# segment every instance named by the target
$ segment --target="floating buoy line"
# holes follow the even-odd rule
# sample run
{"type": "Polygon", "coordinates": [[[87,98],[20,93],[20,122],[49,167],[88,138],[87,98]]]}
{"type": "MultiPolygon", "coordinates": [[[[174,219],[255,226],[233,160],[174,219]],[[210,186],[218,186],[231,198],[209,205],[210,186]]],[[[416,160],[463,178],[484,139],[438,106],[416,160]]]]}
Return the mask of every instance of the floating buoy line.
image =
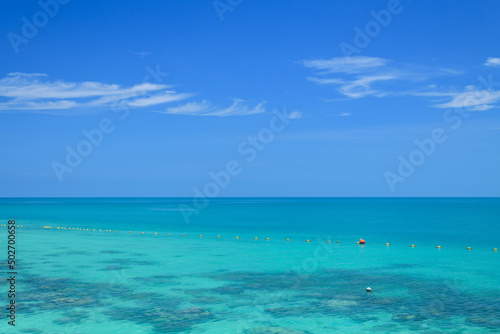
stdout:
{"type": "MultiPolygon", "coordinates": [[[[106,230],[91,228],[60,227],[44,226],[43,225],[43,229],[71,230],[84,231],[96,232],[121,233],[117,230],[106,230]]],[[[160,233],[154,232],[147,233],[143,231],[139,232],[135,231],[128,231],[128,234],[151,235],[160,236],[160,233]]],[[[238,236],[234,236],[233,239],[242,240],[253,240],[257,241],[261,239],[258,237],[246,238],[242,238],[238,236]]],[[[286,242],[292,241],[292,238],[274,239],[268,237],[264,238],[265,241],[278,240],[282,240],[286,242]]],[[[365,239],[361,239],[355,243],[363,247],[367,245],[365,239]]],[[[168,237],[173,237],[177,236],[186,237],[186,234],[178,234],[172,235],[170,232],[165,234],[168,237]]],[[[299,241],[307,243],[311,243],[311,239],[293,239],[293,241],[299,241]]],[[[498,249],[497,248],[489,249],[481,248],[483,249],[478,249],[474,248],[474,250],[491,250],[497,253],[498,249]]],[[[414,243],[408,246],[414,248],[430,248],[425,246],[421,247],[417,246],[414,243]]],[[[211,238],[204,235],[199,234],[199,239],[209,239],[211,238]]],[[[213,239],[227,239],[220,235],[216,235],[213,239]]],[[[472,252],[473,248],[469,246],[463,248],[472,252]]],[[[438,250],[444,249],[440,244],[434,248],[440,249],[438,250]]],[[[388,247],[393,244],[387,243],[384,244],[388,247]]],[[[326,240],[327,243],[332,243],[332,240],[326,240]]],[[[336,244],[340,244],[340,240],[336,240],[336,244]]],[[[448,247],[448,249],[456,249],[456,247],[448,247]]],[[[0,226],[8,226],[5,224],[0,224],[0,226]]],[[[17,227],[24,227],[21,225],[17,225],[17,227]]]]}

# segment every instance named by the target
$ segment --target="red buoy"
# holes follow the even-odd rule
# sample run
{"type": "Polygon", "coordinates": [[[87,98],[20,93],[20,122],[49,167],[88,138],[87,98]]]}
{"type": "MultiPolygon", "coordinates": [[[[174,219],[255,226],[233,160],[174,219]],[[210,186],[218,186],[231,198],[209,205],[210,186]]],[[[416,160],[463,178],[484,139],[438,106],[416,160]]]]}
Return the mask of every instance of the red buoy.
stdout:
{"type": "Polygon", "coordinates": [[[364,239],[360,239],[359,243],[361,244],[365,244],[365,240],[364,239]]]}

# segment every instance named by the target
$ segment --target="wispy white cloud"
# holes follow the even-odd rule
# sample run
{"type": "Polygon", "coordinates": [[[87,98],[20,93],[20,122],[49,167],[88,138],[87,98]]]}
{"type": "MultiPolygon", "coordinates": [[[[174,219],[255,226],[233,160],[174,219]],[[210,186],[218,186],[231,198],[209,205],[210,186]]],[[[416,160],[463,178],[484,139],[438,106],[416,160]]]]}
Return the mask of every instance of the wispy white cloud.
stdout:
{"type": "MultiPolygon", "coordinates": [[[[65,110],[97,110],[117,106],[126,106],[132,108],[143,108],[149,111],[148,107],[164,105],[176,101],[187,100],[196,94],[190,93],[180,93],[170,89],[172,87],[162,84],[144,83],[128,87],[115,84],[107,84],[99,82],[70,82],[59,80],[51,81],[47,79],[47,75],[42,73],[17,73],[10,73],[4,78],[0,80],[0,111],[48,112],[63,115],[65,110]]],[[[174,107],[166,107],[162,113],[182,115],[203,116],[222,116],[251,115],[265,112],[264,101],[252,107],[242,99],[233,99],[232,104],[224,108],[213,107],[207,99],[200,102],[190,102],[174,107]]]]}
{"type": "Polygon", "coordinates": [[[189,102],[183,105],[180,105],[176,107],[173,107],[167,108],[167,113],[176,114],[198,114],[212,111],[216,108],[212,107],[212,106],[210,102],[206,100],[204,100],[200,102],[189,102]]]}
{"type": "Polygon", "coordinates": [[[468,87],[466,91],[458,93],[454,95],[452,100],[445,103],[435,104],[434,107],[441,108],[467,108],[471,110],[480,111],[487,110],[495,107],[493,103],[500,101],[500,91],[479,90],[472,87],[468,87]]]}
{"type": "Polygon", "coordinates": [[[152,54],[152,52],[146,51],[144,51],[136,52],[129,49],[129,53],[130,52],[134,55],[140,58],[143,58],[148,56],[152,54]]]}
{"type": "Polygon", "coordinates": [[[323,70],[322,74],[333,73],[359,73],[369,69],[385,66],[390,60],[385,58],[361,56],[354,56],[352,57],[336,57],[328,59],[302,60],[300,63],[304,65],[305,67],[317,70],[323,70]]]}
{"type": "MultiPolygon", "coordinates": [[[[467,107],[471,110],[485,110],[496,107],[492,104],[498,100],[498,94],[493,91],[482,91],[476,88],[468,88],[466,92],[430,84],[422,87],[422,82],[438,77],[465,74],[461,71],[445,67],[430,68],[409,64],[393,64],[389,59],[377,57],[366,57],[359,56],[347,58],[341,57],[326,59],[305,60],[300,62],[306,67],[317,71],[314,76],[307,76],[307,80],[320,85],[330,85],[345,98],[352,99],[358,99],[368,97],[404,96],[408,95],[434,98],[433,106],[439,108],[467,107]]],[[[500,66],[500,58],[489,58],[484,65],[493,66],[500,66]]],[[[335,99],[325,99],[325,101],[335,101],[335,99]]]]}
{"type": "Polygon", "coordinates": [[[384,81],[403,79],[407,74],[402,71],[386,66],[390,63],[389,59],[377,57],[357,56],[352,57],[336,57],[329,59],[304,60],[300,62],[306,67],[318,71],[315,77],[307,77],[307,80],[322,85],[334,85],[337,92],[351,99],[355,99],[370,96],[382,97],[388,94],[389,92],[373,88],[374,84],[384,81]],[[333,74],[337,77],[325,77],[323,76],[333,74]]]}
{"type": "Polygon", "coordinates": [[[359,78],[351,81],[341,86],[337,89],[340,93],[347,96],[351,98],[361,98],[370,95],[380,97],[384,96],[388,93],[382,91],[373,89],[372,84],[379,81],[384,81],[398,79],[397,75],[390,75],[376,75],[359,77],[359,78]]]}
{"type": "Polygon", "coordinates": [[[0,103],[0,110],[7,111],[24,110],[35,111],[60,110],[64,109],[109,107],[121,101],[132,107],[145,107],[185,99],[193,95],[185,93],[178,93],[172,90],[166,90],[171,87],[166,85],[147,83],[140,84],[129,87],[125,87],[115,84],[106,84],[98,82],[68,82],[60,80],[52,81],[46,80],[47,74],[35,73],[30,74],[17,72],[8,74],[5,78],[0,79],[0,98],[7,100],[0,103]]]}
{"type": "Polygon", "coordinates": [[[500,58],[489,57],[484,64],[485,66],[496,67],[500,67],[500,58]]]}
{"type": "Polygon", "coordinates": [[[345,82],[344,80],[335,78],[326,79],[322,78],[312,77],[307,77],[307,80],[320,84],[326,85],[331,84],[344,84],[345,82]]]}
{"type": "Polygon", "coordinates": [[[492,109],[492,108],[496,108],[496,106],[490,105],[478,105],[480,106],[476,106],[471,109],[474,111],[482,111],[492,109]]]}
{"type": "Polygon", "coordinates": [[[252,108],[244,100],[238,99],[233,99],[233,103],[228,107],[222,109],[217,107],[212,106],[210,102],[206,100],[199,102],[190,102],[180,106],[167,108],[163,113],[180,115],[203,116],[217,116],[221,117],[226,116],[238,116],[251,115],[263,113],[267,110],[264,107],[265,101],[258,104],[252,108]]]}
{"type": "Polygon", "coordinates": [[[288,116],[288,119],[299,119],[303,118],[303,114],[302,112],[297,110],[294,110],[290,112],[288,116]]]}
{"type": "Polygon", "coordinates": [[[129,106],[134,107],[145,107],[153,105],[162,104],[175,101],[182,100],[186,99],[194,95],[193,94],[187,93],[177,93],[174,91],[166,91],[159,94],[154,95],[143,98],[132,99],[128,104],[129,106]]]}
{"type": "Polygon", "coordinates": [[[351,113],[347,112],[342,112],[338,114],[326,114],[326,116],[335,117],[346,117],[351,115],[351,113]]]}
{"type": "Polygon", "coordinates": [[[16,72],[12,72],[7,75],[9,76],[26,77],[44,77],[48,75],[44,73],[30,73],[16,72]]]}
{"type": "Polygon", "coordinates": [[[457,69],[446,68],[440,67],[442,68],[437,69],[443,74],[460,75],[465,73],[463,71],[455,70],[457,69]]]}

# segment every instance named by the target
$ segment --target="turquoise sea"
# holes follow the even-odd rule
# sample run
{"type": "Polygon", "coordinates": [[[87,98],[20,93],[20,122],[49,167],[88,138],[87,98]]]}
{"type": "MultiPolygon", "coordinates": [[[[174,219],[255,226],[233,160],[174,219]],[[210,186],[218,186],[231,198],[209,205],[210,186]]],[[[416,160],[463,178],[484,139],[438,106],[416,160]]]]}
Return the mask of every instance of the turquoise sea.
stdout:
{"type": "Polygon", "coordinates": [[[500,254],[493,248],[500,248],[500,198],[218,198],[195,210],[190,198],[2,198],[0,202],[0,246],[3,266],[0,293],[4,305],[8,305],[7,224],[9,219],[16,219],[16,327],[10,326],[5,307],[0,326],[0,333],[104,333],[214,333],[277,334],[331,333],[500,333],[500,254]],[[365,245],[356,244],[362,238],[367,241],[365,245]]]}

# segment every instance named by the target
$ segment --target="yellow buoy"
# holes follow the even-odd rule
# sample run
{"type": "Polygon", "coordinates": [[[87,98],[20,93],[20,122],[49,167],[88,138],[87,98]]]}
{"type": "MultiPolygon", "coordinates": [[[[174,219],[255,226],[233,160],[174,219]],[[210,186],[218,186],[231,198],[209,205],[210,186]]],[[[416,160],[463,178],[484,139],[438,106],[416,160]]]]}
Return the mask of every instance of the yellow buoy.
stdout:
{"type": "Polygon", "coordinates": [[[357,241],[356,243],[359,244],[361,242],[357,241]]]}
{"type": "Polygon", "coordinates": [[[389,246],[391,244],[387,243],[386,242],[386,246],[389,246]]]}
{"type": "Polygon", "coordinates": [[[182,236],[185,236],[185,234],[182,234],[182,236]]]}
{"type": "Polygon", "coordinates": [[[132,233],[130,230],[129,233],[132,233]]]}
{"type": "Polygon", "coordinates": [[[287,237],[286,241],[290,241],[289,237],[288,239],[287,237]]]}
{"type": "Polygon", "coordinates": [[[253,238],[256,240],[258,240],[258,237],[253,238]]]}
{"type": "Polygon", "coordinates": [[[331,243],[331,241],[329,240],[326,242],[331,243]]]}
{"type": "Polygon", "coordinates": [[[440,249],[441,247],[442,246],[438,246],[436,247],[440,249]]]}
{"type": "Polygon", "coordinates": [[[269,236],[267,239],[266,237],[266,240],[270,240],[269,236]]]}
{"type": "Polygon", "coordinates": [[[201,238],[204,236],[200,235],[200,239],[201,238]]]}
{"type": "Polygon", "coordinates": [[[415,247],[415,245],[411,245],[411,247],[415,247]]]}
{"type": "Polygon", "coordinates": [[[238,235],[237,237],[236,235],[236,239],[239,239],[238,235]]]}
{"type": "Polygon", "coordinates": [[[157,235],[156,231],[155,234],[156,235],[157,235]]]}
{"type": "Polygon", "coordinates": [[[471,250],[471,247],[467,247],[468,250],[471,250]]]}
{"type": "Polygon", "coordinates": [[[144,232],[141,233],[144,234],[144,232]]]}
{"type": "Polygon", "coordinates": [[[497,248],[494,248],[493,251],[497,251],[497,248]]]}
{"type": "Polygon", "coordinates": [[[216,237],[221,238],[221,236],[219,235],[216,237]]]}
{"type": "Polygon", "coordinates": [[[306,242],[310,242],[309,238],[307,241],[306,239],[306,242]]]}
{"type": "Polygon", "coordinates": [[[170,234],[172,233],[168,233],[168,236],[172,235],[170,234]]]}

